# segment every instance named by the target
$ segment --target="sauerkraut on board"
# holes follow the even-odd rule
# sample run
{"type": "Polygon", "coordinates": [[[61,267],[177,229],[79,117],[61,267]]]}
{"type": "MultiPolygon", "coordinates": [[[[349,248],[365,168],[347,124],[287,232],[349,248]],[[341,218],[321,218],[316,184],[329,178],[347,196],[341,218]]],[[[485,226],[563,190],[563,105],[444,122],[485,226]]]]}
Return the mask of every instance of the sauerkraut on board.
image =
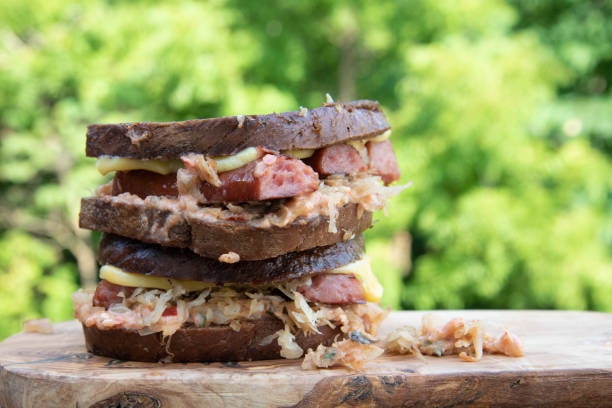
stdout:
{"type": "Polygon", "coordinates": [[[458,355],[462,360],[472,362],[479,361],[485,353],[498,353],[513,357],[520,357],[524,355],[522,343],[518,337],[506,330],[499,337],[493,337],[485,333],[481,320],[465,320],[461,318],[455,318],[444,324],[438,324],[432,314],[425,314],[422,319],[421,327],[406,326],[396,329],[387,336],[385,340],[378,343],[369,336],[364,336],[359,332],[349,332],[347,338],[335,342],[330,346],[319,345],[315,350],[309,349],[306,354],[302,363],[302,369],[326,368],[336,366],[345,366],[355,370],[362,369],[366,363],[377,358],[385,352],[393,354],[409,354],[423,359],[423,355],[437,356],[458,355]]]}
{"type": "Polygon", "coordinates": [[[422,317],[422,323],[420,328],[405,326],[397,329],[390,333],[384,342],[384,347],[387,352],[399,354],[410,354],[419,357],[423,355],[437,356],[458,355],[462,360],[472,362],[479,361],[485,353],[498,353],[513,357],[520,357],[524,355],[523,345],[520,339],[506,329],[499,337],[493,337],[485,332],[481,320],[465,320],[459,317],[452,319],[444,324],[438,324],[430,313],[422,317]]]}

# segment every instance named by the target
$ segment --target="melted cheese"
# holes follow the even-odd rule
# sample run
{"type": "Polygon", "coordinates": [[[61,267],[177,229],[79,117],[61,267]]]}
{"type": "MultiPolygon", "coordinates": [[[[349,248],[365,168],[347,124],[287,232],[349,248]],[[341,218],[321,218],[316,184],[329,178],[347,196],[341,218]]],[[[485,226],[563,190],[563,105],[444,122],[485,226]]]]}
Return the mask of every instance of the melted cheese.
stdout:
{"type": "Polygon", "coordinates": [[[127,272],[114,266],[109,265],[105,265],[100,268],[100,278],[115,284],[128,287],[137,287],[161,289],[167,290],[180,285],[188,291],[198,291],[215,286],[213,284],[196,281],[172,279],[168,278],[151,276],[127,272]]]}
{"type": "Polygon", "coordinates": [[[381,142],[386,140],[390,137],[391,133],[391,129],[388,130],[379,135],[369,139],[366,141],[375,142],[381,142]]]}
{"type": "Polygon", "coordinates": [[[215,161],[218,174],[219,173],[224,172],[236,169],[241,167],[252,161],[258,159],[259,155],[257,148],[253,147],[249,147],[233,155],[221,157],[214,157],[213,160],[215,161]]]}
{"type": "Polygon", "coordinates": [[[361,155],[363,160],[367,163],[369,160],[365,146],[368,142],[378,143],[387,140],[390,136],[392,130],[388,130],[383,133],[379,135],[372,138],[360,140],[345,142],[355,148],[361,155]]]}
{"type": "Polygon", "coordinates": [[[368,257],[365,257],[360,260],[351,263],[335,269],[328,273],[349,274],[355,275],[360,282],[363,289],[366,300],[370,302],[377,302],[381,299],[383,292],[383,288],[373,273],[371,267],[370,261],[368,257]]]}
{"type": "MultiPolygon", "coordinates": [[[[102,156],[97,159],[96,166],[99,172],[103,175],[113,171],[145,170],[165,175],[176,172],[180,168],[184,167],[181,159],[155,159],[149,160],[133,159],[117,157],[102,156]]],[[[216,165],[217,172],[221,173],[239,168],[254,160],[258,159],[259,155],[257,148],[253,147],[249,147],[233,155],[212,158],[216,165]]]]}
{"type": "Polygon", "coordinates": [[[297,150],[291,150],[281,151],[282,154],[286,155],[291,156],[298,159],[302,159],[310,157],[314,154],[315,150],[316,149],[301,149],[297,150]]]}
{"type": "Polygon", "coordinates": [[[145,170],[165,175],[176,172],[179,168],[183,167],[183,163],[177,159],[157,159],[149,160],[133,159],[117,157],[102,156],[97,159],[96,167],[101,174],[105,175],[110,172],[115,171],[145,170]]]}
{"type": "Polygon", "coordinates": [[[350,141],[345,144],[347,144],[353,147],[359,152],[361,152],[364,148],[368,140],[357,140],[355,141],[350,141]]]}
{"type": "MultiPolygon", "coordinates": [[[[364,149],[366,143],[371,142],[375,143],[384,141],[388,139],[392,133],[390,129],[377,136],[367,139],[345,142],[352,146],[361,153],[364,149]]],[[[296,150],[289,150],[281,151],[282,154],[288,155],[298,159],[302,159],[310,157],[315,153],[316,149],[300,149],[296,150]]]]}

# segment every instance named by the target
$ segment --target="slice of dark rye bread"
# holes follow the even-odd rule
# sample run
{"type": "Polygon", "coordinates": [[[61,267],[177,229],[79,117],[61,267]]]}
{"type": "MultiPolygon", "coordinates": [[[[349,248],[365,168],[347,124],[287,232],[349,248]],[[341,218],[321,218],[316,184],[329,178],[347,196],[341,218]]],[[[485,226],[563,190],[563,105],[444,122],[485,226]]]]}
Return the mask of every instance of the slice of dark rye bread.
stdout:
{"type": "Polygon", "coordinates": [[[229,155],[234,154],[248,147],[264,147],[274,151],[304,149],[315,149],[341,142],[368,138],[381,134],[391,128],[377,101],[360,100],[342,104],[326,104],[322,107],[310,110],[260,115],[233,116],[162,123],[142,122],[115,124],[93,124],[88,126],[86,148],[86,155],[91,158],[105,155],[139,159],[164,158],[177,158],[183,154],[191,152],[215,156],[229,155]]]}
{"type": "Polygon", "coordinates": [[[258,260],[276,257],[291,252],[298,252],[347,240],[359,234],[371,226],[372,214],[368,212],[360,212],[357,204],[348,204],[338,209],[336,223],[337,233],[329,232],[329,217],[317,216],[310,218],[299,218],[284,227],[273,226],[265,228],[255,226],[250,222],[228,220],[210,221],[176,210],[171,210],[144,203],[129,203],[112,196],[82,198],[79,225],[82,228],[115,234],[150,243],[173,247],[188,248],[200,256],[217,259],[223,254],[233,252],[239,255],[241,260],[258,260]]]}
{"type": "MultiPolygon", "coordinates": [[[[171,336],[164,339],[160,332],[142,336],[136,331],[121,329],[100,330],[96,327],[83,326],[87,350],[94,354],[122,360],[153,362],[167,359],[173,362],[198,362],[263,360],[280,358],[280,348],[276,339],[265,339],[284,327],[281,321],[271,316],[255,320],[242,321],[239,332],[227,326],[211,326],[204,328],[188,328],[180,329],[171,336]]],[[[319,344],[330,345],[336,336],[343,337],[339,327],[333,329],[328,326],[319,327],[320,334],[316,333],[305,335],[300,331],[295,340],[304,351],[310,348],[315,349],[319,344]]]]}
{"type": "Polygon", "coordinates": [[[150,276],[155,276],[186,280],[192,280],[220,284],[263,285],[326,272],[362,258],[364,251],[364,241],[361,235],[351,240],[339,242],[330,246],[318,247],[302,252],[292,252],[273,258],[255,261],[242,261],[231,264],[200,256],[187,249],[166,247],[147,243],[111,234],[105,234],[100,243],[98,254],[99,265],[112,265],[125,271],[150,276]]]}

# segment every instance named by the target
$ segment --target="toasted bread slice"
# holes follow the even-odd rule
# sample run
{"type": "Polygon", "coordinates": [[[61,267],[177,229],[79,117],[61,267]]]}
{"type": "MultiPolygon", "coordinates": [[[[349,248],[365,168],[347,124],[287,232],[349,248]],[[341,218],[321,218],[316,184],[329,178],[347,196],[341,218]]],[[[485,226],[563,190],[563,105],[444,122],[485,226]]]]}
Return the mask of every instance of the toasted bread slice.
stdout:
{"type": "Polygon", "coordinates": [[[377,101],[360,100],[342,104],[327,104],[320,108],[275,114],[234,116],[161,123],[147,122],[112,124],[93,124],[88,126],[86,148],[86,155],[91,158],[105,155],[139,159],[168,158],[177,158],[184,153],[198,153],[214,156],[221,156],[234,154],[248,147],[263,147],[273,151],[307,149],[317,149],[331,144],[374,137],[391,129],[377,101]]]}
{"type": "Polygon", "coordinates": [[[364,251],[363,237],[361,235],[351,240],[343,241],[327,246],[314,248],[301,252],[292,252],[269,259],[254,261],[241,261],[234,263],[225,263],[212,259],[202,257],[187,249],[165,247],[146,243],[112,234],[107,234],[101,240],[98,253],[98,262],[102,265],[112,265],[128,272],[175,279],[201,281],[217,284],[262,285],[323,273],[348,264],[362,258],[364,251]]]}
{"type": "MultiPolygon", "coordinates": [[[[170,337],[164,338],[161,333],[157,333],[141,336],[138,332],[125,329],[100,330],[96,327],[83,326],[87,350],[94,354],[122,360],[153,362],[162,360],[170,362],[200,362],[262,360],[282,358],[277,340],[268,337],[285,327],[281,321],[271,316],[262,319],[242,321],[238,332],[227,326],[211,326],[203,328],[188,328],[180,329],[170,337]]],[[[320,334],[314,333],[305,336],[301,331],[296,337],[297,344],[305,351],[309,348],[315,349],[319,344],[330,345],[335,337],[342,334],[339,327],[333,329],[328,326],[319,327],[320,334]]]]}
{"type": "Polygon", "coordinates": [[[275,226],[261,227],[248,221],[213,220],[170,208],[140,201],[132,202],[126,201],[116,196],[102,196],[82,198],[79,227],[115,234],[142,241],[171,247],[188,248],[200,256],[217,259],[223,254],[231,252],[238,254],[241,260],[258,260],[276,257],[287,253],[304,251],[317,247],[330,245],[353,238],[371,226],[372,213],[359,211],[358,204],[350,203],[338,209],[338,215],[335,221],[337,232],[329,232],[329,217],[320,215],[307,218],[299,218],[285,226],[279,227],[275,226]]]}

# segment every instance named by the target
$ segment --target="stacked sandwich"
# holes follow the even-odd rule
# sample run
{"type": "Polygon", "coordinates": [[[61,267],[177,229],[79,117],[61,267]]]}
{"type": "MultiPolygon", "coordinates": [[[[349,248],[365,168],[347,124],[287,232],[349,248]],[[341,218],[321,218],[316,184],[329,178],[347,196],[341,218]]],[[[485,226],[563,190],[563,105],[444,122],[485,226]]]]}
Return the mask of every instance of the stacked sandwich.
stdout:
{"type": "Polygon", "coordinates": [[[80,290],[73,295],[75,315],[83,325],[87,348],[92,353],[120,359],[146,361],[235,361],[301,357],[310,349],[310,361],[319,366],[344,360],[360,361],[377,352],[370,346],[386,313],[377,304],[383,292],[364,253],[363,231],[371,226],[372,212],[385,207],[387,200],[403,187],[387,185],[399,178],[399,170],[389,137],[390,127],[377,102],[357,101],[344,104],[329,102],[316,109],[265,115],[239,116],[166,123],[142,123],[90,125],[87,132],[86,156],[97,157],[97,169],[103,174],[114,173],[112,181],[97,188],[94,196],[81,199],[80,227],[104,232],[98,252],[101,280],[95,290],[80,290]],[[336,347],[337,353],[330,354],[327,347],[336,347]]]}

